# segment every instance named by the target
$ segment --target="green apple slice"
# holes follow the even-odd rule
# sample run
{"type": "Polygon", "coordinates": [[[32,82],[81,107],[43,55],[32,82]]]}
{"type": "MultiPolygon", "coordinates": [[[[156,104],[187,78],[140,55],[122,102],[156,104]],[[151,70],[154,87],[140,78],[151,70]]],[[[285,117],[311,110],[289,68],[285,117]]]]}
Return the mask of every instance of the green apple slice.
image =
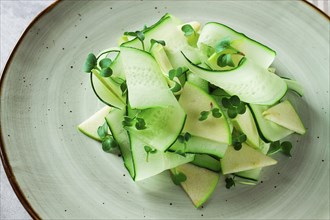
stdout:
{"type": "Polygon", "coordinates": [[[299,134],[303,134],[307,131],[306,130],[300,118],[291,103],[287,100],[284,101],[268,109],[262,113],[264,118],[273,122],[281,126],[286,128],[299,134]]]}
{"type": "Polygon", "coordinates": [[[104,124],[105,122],[105,118],[109,113],[112,107],[106,106],[94,114],[89,118],[80,124],[78,126],[78,130],[89,137],[98,141],[102,141],[101,140],[97,132],[98,127],[104,124]]]}
{"type": "Polygon", "coordinates": [[[178,173],[182,173],[186,176],[186,180],[180,183],[182,187],[192,201],[196,208],[198,208],[206,202],[210,198],[216,187],[219,180],[219,174],[204,168],[199,167],[189,163],[178,166],[178,167],[171,169],[171,173],[174,174],[178,173]]]}
{"type": "Polygon", "coordinates": [[[257,150],[256,150],[244,143],[243,142],[241,150],[236,151],[232,145],[228,147],[223,159],[220,160],[223,175],[227,174],[234,173],[247,170],[273,165],[277,163],[277,161],[265,155],[261,152],[257,150]]]}

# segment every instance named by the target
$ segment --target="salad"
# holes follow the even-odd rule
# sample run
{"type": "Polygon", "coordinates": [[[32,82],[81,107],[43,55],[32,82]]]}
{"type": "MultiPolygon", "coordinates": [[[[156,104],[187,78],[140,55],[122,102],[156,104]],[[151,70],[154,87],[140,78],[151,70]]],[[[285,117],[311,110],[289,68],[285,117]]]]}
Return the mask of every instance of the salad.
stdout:
{"type": "Polygon", "coordinates": [[[139,31],[125,32],[119,40],[119,46],[102,51],[99,55],[89,54],[84,65],[84,71],[90,74],[91,86],[97,97],[106,106],[77,126],[81,132],[100,142],[103,150],[110,153],[120,152],[125,166],[133,181],[140,181],[168,170],[174,184],[180,185],[197,208],[206,202],[218,184],[224,184],[229,189],[239,183],[256,185],[259,181],[262,168],[278,163],[270,156],[279,152],[291,157],[292,144],[282,139],[294,133],[304,134],[306,130],[287,95],[292,91],[302,96],[304,91],[298,82],[278,76],[271,65],[277,53],[270,48],[221,23],[209,22],[202,26],[199,22],[184,23],[170,14],[166,14],[156,23],[139,31]]]}

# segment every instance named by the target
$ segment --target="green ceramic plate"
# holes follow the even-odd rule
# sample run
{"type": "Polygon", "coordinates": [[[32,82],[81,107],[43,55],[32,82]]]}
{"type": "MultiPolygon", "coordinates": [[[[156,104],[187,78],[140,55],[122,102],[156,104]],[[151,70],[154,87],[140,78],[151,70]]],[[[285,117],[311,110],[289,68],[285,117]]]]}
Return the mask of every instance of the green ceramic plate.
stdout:
{"type": "Polygon", "coordinates": [[[131,219],[164,218],[198,219],[205,218],[242,219],[293,218],[302,219],[329,218],[329,19],[303,1],[153,1],[59,1],[39,16],[27,30],[15,49],[5,69],[1,82],[1,157],[10,180],[18,196],[31,215],[36,218],[68,219],[87,218],[100,219],[105,218],[110,219],[127,218],[131,219]],[[279,164],[264,171],[262,179],[263,183],[256,186],[238,186],[227,191],[222,180],[214,195],[202,209],[195,209],[189,199],[181,189],[172,184],[167,172],[142,182],[135,183],[131,180],[123,166],[121,158],[102,152],[99,144],[78,132],[75,126],[103,106],[95,97],[89,85],[89,77],[81,71],[85,57],[91,51],[96,53],[117,43],[117,39],[123,31],[140,29],[145,24],[152,24],[168,11],[186,21],[195,20],[203,22],[210,21],[220,21],[268,45],[277,51],[277,57],[274,64],[279,74],[298,80],[305,87],[305,96],[301,99],[295,96],[294,103],[308,130],[305,136],[293,136],[294,145],[293,158],[278,156],[279,164]]]}

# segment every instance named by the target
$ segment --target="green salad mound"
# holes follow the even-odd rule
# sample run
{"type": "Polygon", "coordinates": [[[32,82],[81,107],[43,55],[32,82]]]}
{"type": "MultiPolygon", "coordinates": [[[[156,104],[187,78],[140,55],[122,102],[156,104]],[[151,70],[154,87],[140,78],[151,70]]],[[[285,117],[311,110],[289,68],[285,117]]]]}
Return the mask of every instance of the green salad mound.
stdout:
{"type": "Polygon", "coordinates": [[[195,21],[184,23],[170,14],[165,14],[159,21],[149,27],[145,26],[142,30],[125,32],[119,39],[118,46],[104,50],[99,55],[89,54],[83,67],[85,73],[90,73],[91,86],[97,97],[105,106],[77,127],[81,132],[101,143],[102,149],[109,153],[120,152],[125,166],[133,181],[140,181],[168,170],[174,184],[181,186],[197,208],[208,200],[219,183],[229,189],[239,183],[256,185],[259,181],[262,168],[278,163],[270,156],[279,152],[291,157],[292,143],[283,139],[294,133],[304,134],[306,130],[288,97],[291,90],[302,96],[303,90],[298,82],[278,76],[271,65],[277,53],[270,48],[223,24],[215,22],[209,22],[203,25],[195,21]]]}

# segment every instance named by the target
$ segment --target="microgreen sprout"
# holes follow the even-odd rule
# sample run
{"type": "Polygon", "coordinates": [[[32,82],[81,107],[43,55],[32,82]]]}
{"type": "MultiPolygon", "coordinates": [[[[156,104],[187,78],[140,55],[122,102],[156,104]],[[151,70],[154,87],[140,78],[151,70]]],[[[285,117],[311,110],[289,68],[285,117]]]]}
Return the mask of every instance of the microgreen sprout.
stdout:
{"type": "Polygon", "coordinates": [[[191,136],[192,135],[188,132],[184,133],[183,133],[179,135],[177,139],[179,143],[182,143],[183,145],[183,149],[180,149],[176,151],[177,154],[181,154],[180,155],[185,157],[186,155],[185,153],[186,149],[186,145],[189,140],[190,140],[191,136]]]}
{"type": "Polygon", "coordinates": [[[182,86],[176,81],[174,81],[174,79],[175,77],[179,79],[179,77],[181,77],[184,73],[183,68],[181,67],[176,68],[178,69],[171,69],[168,74],[170,81],[171,79],[174,83],[174,86],[172,86],[171,90],[174,94],[175,93],[181,90],[182,86]]]}
{"type": "Polygon", "coordinates": [[[146,26],[145,26],[143,31],[128,32],[124,32],[124,35],[136,37],[141,43],[142,45],[142,49],[145,50],[145,47],[144,42],[145,38],[144,31],[146,30],[146,26]]]}
{"type": "Polygon", "coordinates": [[[234,67],[235,65],[232,58],[232,54],[238,54],[244,56],[244,54],[233,47],[231,46],[232,40],[229,38],[231,37],[226,37],[224,38],[216,44],[215,48],[215,52],[220,55],[217,60],[217,62],[218,66],[223,67],[227,66],[234,67]]]}
{"type": "Polygon", "coordinates": [[[106,57],[101,60],[98,63],[98,61],[102,55],[111,53],[112,52],[121,52],[117,50],[108,50],[110,51],[105,51],[102,53],[97,57],[92,53],[88,54],[88,55],[84,64],[83,68],[84,72],[91,73],[93,69],[97,70],[102,77],[109,77],[112,75],[113,71],[111,68],[112,61],[111,59],[106,57]],[[99,67],[96,65],[99,64],[99,67]]]}
{"type": "Polygon", "coordinates": [[[195,30],[193,28],[190,24],[186,24],[182,26],[181,29],[184,33],[185,36],[187,37],[192,35],[195,34],[195,30]]]}
{"type": "Polygon", "coordinates": [[[182,67],[178,67],[177,69],[173,69],[169,71],[168,76],[169,74],[169,79],[172,80],[176,77],[178,78],[184,74],[183,69],[182,67]]]}
{"type": "Polygon", "coordinates": [[[117,148],[118,146],[118,144],[114,139],[108,132],[108,126],[106,122],[104,124],[98,127],[97,132],[99,136],[101,139],[102,143],[102,147],[103,151],[107,152],[109,153],[113,151],[113,149],[117,148]]]}
{"type": "Polygon", "coordinates": [[[107,77],[111,76],[113,71],[112,70],[110,67],[110,66],[112,62],[112,60],[108,58],[103,58],[99,63],[100,68],[101,66],[100,75],[103,77],[107,77]]]}
{"type": "Polygon", "coordinates": [[[231,177],[226,177],[225,181],[226,183],[226,188],[229,189],[234,186],[235,186],[235,179],[234,181],[235,176],[231,177]]]}
{"type": "Polygon", "coordinates": [[[227,108],[227,111],[229,118],[234,118],[239,114],[244,114],[246,110],[246,106],[245,103],[240,100],[238,96],[234,95],[229,98],[224,97],[223,99],[222,97],[222,104],[224,108],[227,108]]]}
{"type": "Polygon", "coordinates": [[[174,86],[173,86],[170,88],[173,93],[176,93],[180,91],[182,87],[178,82],[174,81],[172,82],[174,82],[174,86]]]}
{"type": "Polygon", "coordinates": [[[149,52],[152,50],[153,46],[157,43],[163,46],[167,45],[166,44],[164,40],[159,40],[151,39],[150,42],[150,47],[149,52]]]}
{"type": "Polygon", "coordinates": [[[213,107],[213,103],[210,103],[210,108],[212,108],[208,111],[202,111],[200,114],[200,116],[198,120],[201,121],[203,121],[207,119],[210,114],[215,118],[220,118],[222,115],[219,108],[215,108],[213,107]]]}
{"type": "Polygon", "coordinates": [[[186,175],[185,174],[181,172],[177,172],[177,170],[175,169],[173,169],[173,173],[171,175],[172,180],[175,185],[180,185],[181,183],[186,181],[187,179],[186,175]]]}
{"type": "Polygon", "coordinates": [[[97,60],[96,56],[92,53],[89,53],[87,57],[83,68],[84,72],[90,73],[96,66],[97,64],[97,60]]]}
{"type": "Polygon", "coordinates": [[[209,114],[210,114],[210,111],[202,111],[200,114],[199,121],[203,121],[207,119],[209,114]]]}
{"type": "Polygon", "coordinates": [[[247,140],[247,136],[242,132],[238,130],[235,128],[234,127],[232,134],[232,144],[235,150],[239,151],[242,147],[242,143],[246,141],[247,140]]]}
{"type": "Polygon", "coordinates": [[[118,144],[111,135],[107,135],[102,141],[102,147],[103,151],[110,153],[114,150],[112,149],[114,149],[118,147],[118,144]]]}
{"type": "Polygon", "coordinates": [[[146,145],[145,147],[144,145],[144,149],[147,154],[146,158],[146,162],[148,162],[149,158],[149,154],[155,154],[157,151],[157,149],[151,148],[151,147],[146,145]]]}
{"type": "Polygon", "coordinates": [[[235,65],[232,59],[232,54],[222,54],[218,57],[217,61],[217,65],[221,67],[229,66],[231,67],[235,67],[235,65]]]}
{"type": "Polygon", "coordinates": [[[137,116],[135,126],[137,130],[142,130],[146,129],[146,124],[143,118],[138,118],[137,116]]]}
{"type": "Polygon", "coordinates": [[[120,85],[121,93],[122,91],[122,96],[124,96],[127,92],[127,86],[126,81],[123,81],[120,85]]]}
{"type": "Polygon", "coordinates": [[[97,132],[97,133],[101,139],[105,138],[108,133],[108,126],[106,122],[104,124],[98,127],[97,132]]]}
{"type": "Polygon", "coordinates": [[[271,155],[277,153],[277,152],[281,152],[286,155],[290,157],[292,157],[291,152],[292,147],[292,143],[288,141],[283,141],[285,142],[280,143],[280,141],[275,141],[270,144],[270,148],[267,154],[267,155],[271,155]]]}
{"type": "Polygon", "coordinates": [[[124,116],[124,120],[122,121],[122,125],[125,127],[132,127],[134,125],[137,130],[142,130],[146,129],[146,124],[144,119],[142,118],[137,117],[137,115],[133,116],[135,117],[124,116]]]}

